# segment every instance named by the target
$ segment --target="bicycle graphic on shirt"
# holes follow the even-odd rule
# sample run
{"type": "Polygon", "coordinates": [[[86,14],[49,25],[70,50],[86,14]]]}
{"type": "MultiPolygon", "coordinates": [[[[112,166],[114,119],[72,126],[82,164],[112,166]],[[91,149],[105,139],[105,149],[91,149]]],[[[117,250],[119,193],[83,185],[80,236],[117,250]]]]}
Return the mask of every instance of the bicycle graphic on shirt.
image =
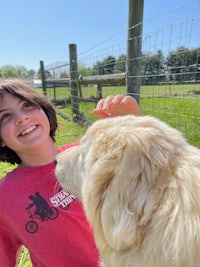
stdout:
{"type": "Polygon", "coordinates": [[[26,231],[30,233],[34,233],[37,232],[38,228],[38,223],[34,220],[37,219],[38,219],[42,221],[42,222],[48,220],[53,220],[57,218],[58,214],[58,210],[54,207],[50,207],[46,200],[38,193],[40,192],[36,192],[35,195],[36,196],[31,195],[30,194],[29,199],[33,201],[32,202],[27,208],[26,206],[26,210],[29,215],[30,220],[26,223],[25,227],[26,231]],[[34,205],[36,208],[34,212],[31,209],[34,205]]]}

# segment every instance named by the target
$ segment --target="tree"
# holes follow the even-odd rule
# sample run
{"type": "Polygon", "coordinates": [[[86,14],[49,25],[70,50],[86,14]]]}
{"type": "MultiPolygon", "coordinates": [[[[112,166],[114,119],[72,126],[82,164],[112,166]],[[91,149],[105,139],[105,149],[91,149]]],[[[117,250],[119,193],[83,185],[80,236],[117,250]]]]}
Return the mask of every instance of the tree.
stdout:
{"type": "Polygon", "coordinates": [[[22,66],[23,65],[18,65],[15,67],[11,65],[6,65],[0,68],[0,78],[18,78],[32,80],[35,78],[35,74],[36,74],[35,70],[31,69],[32,70],[27,70],[26,67],[22,66]]]}
{"type": "Polygon", "coordinates": [[[102,63],[100,61],[96,61],[98,62],[93,66],[92,70],[92,74],[95,75],[99,75],[103,74],[103,70],[102,63]]]}
{"type": "Polygon", "coordinates": [[[1,78],[20,78],[20,75],[17,69],[14,67],[10,65],[6,65],[2,67],[1,68],[1,78]]]}
{"type": "Polygon", "coordinates": [[[122,55],[124,54],[120,55],[118,59],[117,59],[115,63],[115,67],[114,72],[117,73],[121,73],[126,72],[126,55],[122,55]]]}
{"type": "Polygon", "coordinates": [[[102,61],[103,72],[105,72],[102,74],[112,74],[114,72],[115,64],[116,60],[115,57],[111,56],[109,56],[102,61]]]}
{"type": "Polygon", "coordinates": [[[36,72],[35,70],[31,69],[28,71],[27,78],[29,80],[33,80],[35,78],[36,72]]]}
{"type": "Polygon", "coordinates": [[[114,73],[115,64],[116,60],[115,57],[111,56],[108,56],[108,57],[101,61],[98,61],[94,66],[92,70],[92,74],[97,75],[110,74],[114,73]]]}
{"type": "Polygon", "coordinates": [[[78,65],[78,69],[79,75],[84,76],[82,77],[87,76],[91,75],[91,71],[89,67],[88,69],[84,63],[79,63],[78,65]]]}
{"type": "Polygon", "coordinates": [[[28,75],[28,69],[27,71],[26,67],[19,65],[17,65],[16,68],[17,72],[18,70],[19,76],[23,79],[27,79],[28,75]]]}
{"type": "Polygon", "coordinates": [[[194,81],[197,82],[197,80],[200,80],[200,48],[195,48],[197,49],[193,49],[189,51],[189,63],[188,61],[189,67],[189,72],[190,74],[189,79],[194,81]]]}
{"type": "Polygon", "coordinates": [[[188,56],[189,52],[188,48],[181,46],[182,47],[178,47],[175,51],[171,51],[167,57],[166,62],[167,65],[170,73],[171,73],[170,79],[179,82],[184,80],[184,75],[187,71],[188,61],[188,56]]]}
{"type": "Polygon", "coordinates": [[[151,84],[159,82],[163,80],[164,78],[164,58],[163,54],[161,50],[160,51],[159,49],[155,55],[143,55],[142,64],[142,71],[146,78],[146,82],[145,83],[151,84]]]}

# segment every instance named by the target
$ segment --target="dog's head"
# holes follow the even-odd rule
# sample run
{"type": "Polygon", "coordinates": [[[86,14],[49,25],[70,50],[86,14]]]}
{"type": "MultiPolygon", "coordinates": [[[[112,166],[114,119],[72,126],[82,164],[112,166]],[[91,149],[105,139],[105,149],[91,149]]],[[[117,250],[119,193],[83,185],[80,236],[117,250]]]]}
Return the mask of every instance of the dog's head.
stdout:
{"type": "Polygon", "coordinates": [[[105,119],[95,122],[88,130],[83,138],[81,139],[80,146],[73,148],[61,153],[57,157],[56,176],[63,187],[75,194],[82,200],[87,217],[93,227],[95,232],[101,236],[100,241],[96,239],[97,243],[102,245],[106,242],[113,248],[117,250],[124,250],[131,246],[134,247],[138,246],[143,238],[147,226],[150,222],[153,214],[157,208],[163,193],[168,184],[168,180],[176,165],[176,158],[185,141],[179,132],[160,121],[152,117],[146,116],[137,117],[130,115],[127,116],[105,119]]]}

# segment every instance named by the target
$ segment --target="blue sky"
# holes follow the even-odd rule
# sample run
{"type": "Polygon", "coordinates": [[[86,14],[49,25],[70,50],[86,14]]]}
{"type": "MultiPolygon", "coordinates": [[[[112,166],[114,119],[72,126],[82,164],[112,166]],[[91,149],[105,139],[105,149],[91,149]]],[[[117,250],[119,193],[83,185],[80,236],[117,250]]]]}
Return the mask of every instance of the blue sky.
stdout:
{"type": "MultiPolygon", "coordinates": [[[[0,20],[1,29],[0,38],[0,67],[7,65],[21,65],[29,69],[39,70],[39,61],[42,60],[49,64],[59,61],[66,61],[68,57],[68,43],[77,43],[79,52],[86,51],[97,44],[120,32],[126,32],[128,25],[128,0],[103,0],[99,1],[93,0],[55,0],[6,0],[0,0],[1,11],[0,20]]],[[[166,1],[152,0],[144,0],[144,16],[145,26],[144,33],[155,30],[158,25],[156,17],[161,15],[163,25],[167,25],[167,23],[175,23],[175,20],[180,20],[182,15],[185,18],[191,15],[196,16],[200,15],[200,1],[196,0],[170,0],[166,1]],[[180,6],[184,6],[183,10],[180,6]]]]}

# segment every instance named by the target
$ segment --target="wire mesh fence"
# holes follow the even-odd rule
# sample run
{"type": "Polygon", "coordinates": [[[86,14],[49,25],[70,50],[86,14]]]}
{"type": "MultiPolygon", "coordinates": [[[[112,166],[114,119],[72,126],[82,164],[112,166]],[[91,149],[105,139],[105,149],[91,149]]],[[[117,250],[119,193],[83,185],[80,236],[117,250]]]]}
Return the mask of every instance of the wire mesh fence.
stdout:
{"type": "MultiPolygon", "coordinates": [[[[140,56],[140,63],[141,69],[139,78],[141,84],[139,93],[141,108],[144,114],[149,114],[160,118],[183,132],[191,143],[195,145],[200,145],[199,137],[198,133],[199,129],[199,119],[200,115],[199,108],[200,84],[200,20],[200,1],[191,1],[186,4],[174,9],[156,15],[150,18],[145,18],[142,23],[143,32],[142,37],[142,52],[140,56]]],[[[80,52],[77,44],[77,58],[78,70],[77,74],[78,88],[77,98],[78,98],[77,114],[85,117],[89,122],[91,119],[91,112],[99,98],[109,95],[127,94],[127,86],[126,82],[130,75],[127,71],[127,63],[129,60],[133,64],[137,58],[127,58],[127,29],[126,31],[115,34],[109,38],[84,52],[80,52]]],[[[48,95],[60,104],[63,104],[63,112],[65,106],[70,104],[72,91],[70,77],[70,58],[67,63],[57,64],[57,66],[49,66],[45,67],[48,77],[48,82],[52,81],[50,88],[47,89],[48,95]]],[[[138,26],[133,25],[128,30],[138,26]]],[[[142,36],[138,36],[135,41],[136,41],[142,36]]]]}

